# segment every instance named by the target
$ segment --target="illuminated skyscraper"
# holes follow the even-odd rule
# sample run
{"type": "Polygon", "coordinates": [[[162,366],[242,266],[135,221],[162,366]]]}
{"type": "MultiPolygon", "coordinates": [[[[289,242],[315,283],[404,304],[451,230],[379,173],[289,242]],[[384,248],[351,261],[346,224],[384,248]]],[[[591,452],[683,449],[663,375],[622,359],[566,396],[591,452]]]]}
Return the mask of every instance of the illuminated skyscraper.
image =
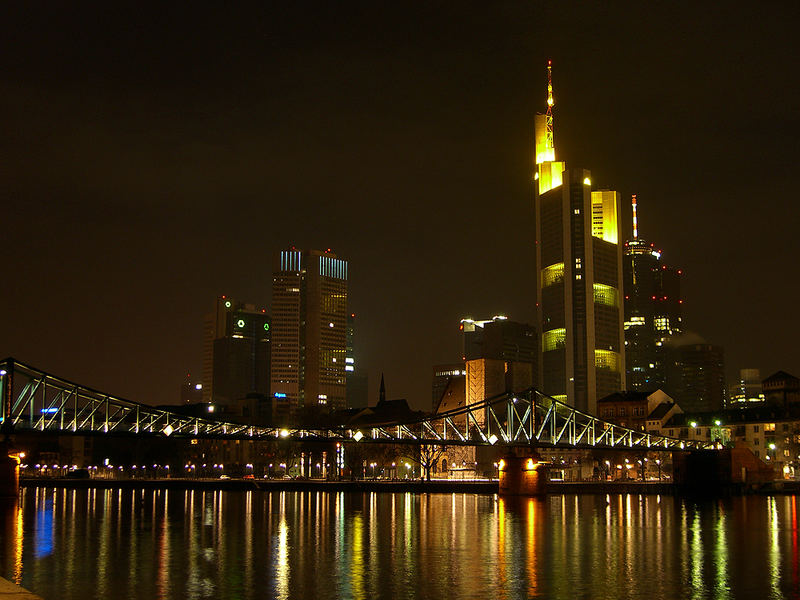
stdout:
{"type": "Polygon", "coordinates": [[[331,409],[340,409],[346,407],[346,388],[347,288],[348,264],[330,251],[301,251],[294,248],[280,252],[273,274],[273,305],[271,383],[270,391],[277,404],[285,410],[294,411],[305,406],[325,406],[331,409]]]}
{"type": "Polygon", "coordinates": [[[204,353],[202,397],[204,402],[216,402],[229,403],[245,398],[248,394],[255,393],[266,396],[269,390],[270,348],[270,320],[265,308],[258,309],[255,305],[238,302],[226,296],[216,298],[214,311],[206,316],[206,327],[204,339],[204,353]]]}
{"type": "Polygon", "coordinates": [[[661,251],[655,249],[653,244],[639,237],[636,196],[632,197],[633,217],[633,238],[625,243],[623,264],[625,303],[625,342],[627,383],[630,389],[641,391],[652,391],[666,386],[666,341],[683,331],[681,311],[680,279],[682,271],[670,268],[662,263],[661,251]]]}
{"type": "Polygon", "coordinates": [[[623,331],[622,258],[618,228],[621,218],[619,193],[608,190],[593,190],[589,170],[567,167],[565,162],[556,160],[552,110],[554,104],[549,63],[547,113],[535,118],[536,164],[534,173],[537,309],[540,336],[539,380],[542,391],[596,415],[597,399],[625,388],[625,355],[623,331]]]}

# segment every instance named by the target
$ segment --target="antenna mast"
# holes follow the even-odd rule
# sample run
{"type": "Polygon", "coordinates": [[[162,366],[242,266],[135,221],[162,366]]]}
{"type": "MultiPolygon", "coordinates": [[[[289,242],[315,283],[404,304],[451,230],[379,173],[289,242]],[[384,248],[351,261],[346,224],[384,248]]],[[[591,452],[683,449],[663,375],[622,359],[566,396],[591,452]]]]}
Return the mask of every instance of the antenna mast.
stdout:
{"type": "Polygon", "coordinates": [[[638,230],[637,207],[637,195],[633,193],[632,198],[633,232],[633,239],[636,240],[638,239],[638,230]]]}
{"type": "Polygon", "coordinates": [[[552,152],[551,156],[555,159],[554,150],[553,116],[552,110],[554,103],[553,97],[552,74],[552,61],[548,59],[547,74],[548,78],[547,93],[546,129],[546,152],[552,152]]]}

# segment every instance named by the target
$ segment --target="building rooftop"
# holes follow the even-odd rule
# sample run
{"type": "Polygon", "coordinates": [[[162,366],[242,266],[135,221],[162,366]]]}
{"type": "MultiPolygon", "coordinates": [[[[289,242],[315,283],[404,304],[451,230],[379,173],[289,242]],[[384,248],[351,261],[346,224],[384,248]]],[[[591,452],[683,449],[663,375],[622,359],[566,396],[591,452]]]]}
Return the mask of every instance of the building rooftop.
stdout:
{"type": "Polygon", "coordinates": [[[636,402],[647,402],[649,394],[651,393],[639,391],[619,391],[621,392],[616,392],[598,400],[598,403],[636,402]]]}
{"type": "Polygon", "coordinates": [[[665,427],[684,427],[693,422],[700,426],[711,426],[718,420],[724,425],[730,425],[788,420],[800,420],[800,405],[794,404],[787,407],[772,405],[764,405],[739,409],[732,409],[713,412],[695,413],[683,413],[674,415],[665,425],[665,427]]]}
{"type": "Polygon", "coordinates": [[[660,419],[664,418],[669,411],[675,406],[675,403],[665,402],[657,405],[652,412],[648,415],[647,419],[660,419]]]}

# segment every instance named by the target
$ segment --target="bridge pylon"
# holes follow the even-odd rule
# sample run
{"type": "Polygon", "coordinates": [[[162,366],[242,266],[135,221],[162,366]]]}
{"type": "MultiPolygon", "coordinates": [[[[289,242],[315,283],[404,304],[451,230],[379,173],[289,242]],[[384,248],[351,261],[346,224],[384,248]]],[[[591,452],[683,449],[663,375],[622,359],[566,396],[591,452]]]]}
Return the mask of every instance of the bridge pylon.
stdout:
{"type": "Polygon", "coordinates": [[[0,498],[17,498],[19,491],[19,458],[17,453],[12,447],[6,436],[6,440],[0,441],[0,498]]]}
{"type": "Polygon", "coordinates": [[[539,454],[535,450],[519,448],[516,452],[505,455],[499,463],[499,486],[498,491],[500,495],[513,495],[536,496],[545,495],[548,477],[548,471],[549,465],[541,461],[539,454]]]}

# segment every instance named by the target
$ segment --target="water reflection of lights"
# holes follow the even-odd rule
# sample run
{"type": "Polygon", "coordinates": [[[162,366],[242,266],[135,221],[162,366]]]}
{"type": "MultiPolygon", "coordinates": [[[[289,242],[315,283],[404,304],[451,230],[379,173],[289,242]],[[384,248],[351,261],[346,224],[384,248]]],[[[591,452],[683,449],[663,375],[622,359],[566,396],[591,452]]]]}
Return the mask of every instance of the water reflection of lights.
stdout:
{"type": "Polygon", "coordinates": [[[13,581],[18,585],[22,583],[23,563],[23,543],[24,539],[23,518],[23,510],[21,504],[15,507],[15,529],[14,550],[13,581]]]}
{"type": "Polygon", "coordinates": [[[695,511],[691,527],[690,549],[691,573],[690,577],[692,584],[692,589],[697,591],[698,595],[704,589],[703,568],[703,559],[704,555],[700,517],[699,512],[695,511]]]}
{"type": "Polygon", "coordinates": [[[770,586],[773,593],[773,597],[777,598],[782,597],[780,586],[781,564],[781,556],[779,542],[779,535],[780,531],[777,507],[777,502],[775,496],[770,496],[767,503],[768,519],[768,533],[769,537],[768,544],[768,570],[770,577],[770,586]]]}
{"type": "Polygon", "coordinates": [[[527,562],[528,594],[529,597],[534,597],[538,595],[536,541],[536,518],[537,500],[532,498],[528,500],[527,531],[527,562]]]}
{"type": "Polygon", "coordinates": [[[285,600],[289,598],[289,584],[290,570],[288,558],[288,527],[284,510],[282,510],[278,531],[278,541],[275,576],[276,576],[276,599],[285,600]]]}
{"type": "Polygon", "coordinates": [[[791,516],[791,531],[792,553],[792,581],[794,589],[800,589],[800,575],[798,571],[800,568],[800,556],[798,552],[798,528],[797,515],[796,496],[792,495],[790,499],[789,506],[789,513],[791,516]]]}
{"type": "Polygon", "coordinates": [[[716,579],[714,587],[717,593],[716,598],[727,598],[730,584],[728,570],[729,554],[728,556],[727,523],[727,516],[721,501],[716,506],[717,513],[717,517],[715,525],[715,543],[714,561],[716,568],[716,579]]]}
{"type": "Polygon", "coordinates": [[[355,512],[351,523],[352,531],[351,557],[350,566],[350,577],[352,597],[357,600],[365,598],[363,548],[363,517],[361,512],[355,512]]]}

